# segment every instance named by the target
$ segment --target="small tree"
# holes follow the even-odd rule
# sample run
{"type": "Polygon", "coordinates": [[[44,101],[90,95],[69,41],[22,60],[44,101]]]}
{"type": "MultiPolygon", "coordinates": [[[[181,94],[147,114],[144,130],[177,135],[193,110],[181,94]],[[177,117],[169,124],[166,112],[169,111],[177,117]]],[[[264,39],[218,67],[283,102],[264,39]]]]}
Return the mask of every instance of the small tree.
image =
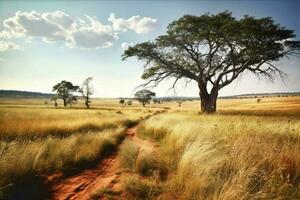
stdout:
{"type": "Polygon", "coordinates": [[[120,99],[119,102],[123,107],[125,103],[125,100],[124,99],[120,99]]]}
{"type": "Polygon", "coordinates": [[[177,100],[178,106],[178,107],[182,107],[181,106],[183,102],[183,100],[179,99],[177,100]]]}
{"type": "Polygon", "coordinates": [[[143,90],[141,90],[135,93],[135,97],[141,104],[142,102],[143,107],[145,107],[145,104],[151,100],[151,98],[155,96],[155,93],[145,89],[143,90]]]}
{"type": "Polygon", "coordinates": [[[60,82],[53,86],[53,91],[56,92],[57,92],[57,98],[61,98],[63,101],[65,108],[68,104],[72,104],[75,101],[77,100],[75,96],[74,97],[73,92],[77,92],[79,90],[79,86],[74,85],[70,82],[64,80],[60,82]]]}
{"type": "Polygon", "coordinates": [[[130,99],[128,102],[127,100],[127,105],[131,106],[132,105],[132,101],[130,99]]]}
{"type": "Polygon", "coordinates": [[[87,77],[89,78],[86,78],[82,84],[82,86],[79,91],[80,91],[81,94],[85,101],[85,105],[87,109],[90,108],[90,102],[91,104],[90,97],[93,93],[94,92],[93,88],[90,84],[90,82],[91,82],[93,78],[91,77],[87,77]]]}

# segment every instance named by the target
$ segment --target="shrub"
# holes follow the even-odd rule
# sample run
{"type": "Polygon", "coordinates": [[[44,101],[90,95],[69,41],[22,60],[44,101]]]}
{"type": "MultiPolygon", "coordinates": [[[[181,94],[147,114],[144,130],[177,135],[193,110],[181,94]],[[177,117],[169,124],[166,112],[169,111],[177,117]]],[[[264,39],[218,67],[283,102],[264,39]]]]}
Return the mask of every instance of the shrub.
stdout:
{"type": "Polygon", "coordinates": [[[164,180],[167,178],[168,172],[169,171],[165,162],[160,156],[151,152],[152,153],[143,153],[138,156],[136,163],[136,172],[143,176],[152,176],[159,179],[160,180],[164,180]]]}
{"type": "Polygon", "coordinates": [[[153,174],[153,172],[157,169],[158,165],[156,160],[154,158],[150,153],[142,153],[144,154],[140,154],[137,159],[135,168],[137,169],[135,171],[141,175],[145,176],[149,176],[153,174]]]}

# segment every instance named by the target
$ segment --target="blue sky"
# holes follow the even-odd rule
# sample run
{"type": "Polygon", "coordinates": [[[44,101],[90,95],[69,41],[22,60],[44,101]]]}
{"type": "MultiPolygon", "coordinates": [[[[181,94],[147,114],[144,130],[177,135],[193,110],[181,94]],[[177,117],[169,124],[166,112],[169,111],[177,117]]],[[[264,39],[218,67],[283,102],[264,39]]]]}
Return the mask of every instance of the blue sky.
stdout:
{"type": "MultiPolygon", "coordinates": [[[[290,29],[294,30],[298,40],[300,35],[300,15],[298,9],[300,5],[296,0],[292,1],[267,0],[241,1],[177,1],[168,0],[164,1],[131,1],[127,0],[119,1],[114,0],[110,1],[0,1],[0,89],[13,89],[46,92],[50,92],[54,84],[62,80],[67,80],[79,85],[87,77],[92,76],[95,89],[95,97],[109,97],[132,96],[136,86],[143,82],[140,78],[143,71],[143,63],[130,59],[126,61],[121,60],[122,53],[128,44],[134,44],[154,39],[159,35],[164,34],[169,23],[185,14],[194,14],[199,15],[207,13],[216,13],[228,10],[232,12],[235,17],[239,18],[246,14],[258,17],[273,17],[276,22],[290,29]],[[57,37],[51,36],[52,27],[41,24],[36,25],[29,22],[32,17],[50,20],[52,24],[55,20],[60,19],[59,23],[66,23],[70,20],[77,20],[77,32],[65,30],[57,37]],[[24,20],[27,30],[26,34],[18,29],[13,34],[7,35],[7,27],[15,25],[8,22],[24,20]]],[[[281,80],[277,80],[273,83],[259,79],[249,74],[245,74],[229,86],[220,91],[220,95],[230,95],[243,93],[300,91],[300,57],[281,61],[282,69],[290,75],[284,84],[281,80]]],[[[192,84],[186,86],[179,83],[176,95],[197,96],[198,92],[196,85],[192,84]]],[[[154,90],[158,96],[172,95],[174,91],[167,91],[171,84],[167,81],[154,90]]]]}

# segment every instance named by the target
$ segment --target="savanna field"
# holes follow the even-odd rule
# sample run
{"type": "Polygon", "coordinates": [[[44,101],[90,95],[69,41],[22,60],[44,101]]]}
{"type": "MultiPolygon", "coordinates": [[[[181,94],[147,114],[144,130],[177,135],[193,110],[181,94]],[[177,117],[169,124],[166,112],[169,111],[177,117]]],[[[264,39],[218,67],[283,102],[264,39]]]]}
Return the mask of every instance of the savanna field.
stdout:
{"type": "Polygon", "coordinates": [[[199,101],[184,101],[180,108],[176,102],[160,104],[150,104],[143,108],[139,103],[134,101],[132,106],[121,106],[116,99],[96,99],[92,101],[91,109],[86,109],[79,103],[67,108],[60,106],[56,108],[49,101],[46,105],[44,99],[0,99],[0,199],[53,199],[51,187],[58,182],[49,179],[60,173],[59,179],[63,180],[93,168],[108,157],[115,154],[118,165],[114,171],[117,175],[112,181],[119,187],[107,185],[103,187],[94,186],[87,199],[196,199],[226,200],[237,199],[300,199],[300,97],[280,97],[278,98],[264,98],[258,104],[257,99],[224,99],[218,100],[217,114],[199,114],[199,101]],[[137,132],[133,138],[130,131],[137,132]]]}

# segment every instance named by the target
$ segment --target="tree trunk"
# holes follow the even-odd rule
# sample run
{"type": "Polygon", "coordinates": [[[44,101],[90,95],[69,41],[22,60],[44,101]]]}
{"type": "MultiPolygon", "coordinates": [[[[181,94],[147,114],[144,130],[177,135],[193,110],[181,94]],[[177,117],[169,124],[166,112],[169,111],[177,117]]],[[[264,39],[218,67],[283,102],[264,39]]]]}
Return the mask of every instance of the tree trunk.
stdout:
{"type": "Polygon", "coordinates": [[[211,113],[215,113],[216,111],[216,103],[218,95],[218,91],[216,90],[212,90],[210,94],[207,92],[206,87],[203,87],[199,85],[199,93],[201,104],[200,102],[201,107],[201,111],[204,113],[210,114],[211,113]]]}
{"type": "Polygon", "coordinates": [[[87,109],[89,109],[89,101],[87,100],[86,99],[85,104],[87,109]]]}
{"type": "Polygon", "coordinates": [[[66,99],[63,99],[64,107],[66,107],[67,106],[66,99]]]}
{"type": "Polygon", "coordinates": [[[88,110],[90,106],[89,105],[89,98],[88,94],[85,98],[85,105],[88,110]]]}
{"type": "Polygon", "coordinates": [[[89,96],[87,91],[86,102],[86,106],[88,110],[90,106],[89,105],[89,96]]]}
{"type": "Polygon", "coordinates": [[[200,97],[201,103],[201,111],[208,114],[216,112],[216,103],[217,97],[218,96],[210,94],[212,95],[209,95],[205,98],[200,97]]]}
{"type": "Polygon", "coordinates": [[[145,101],[142,102],[143,106],[144,108],[145,106],[145,101]]]}

